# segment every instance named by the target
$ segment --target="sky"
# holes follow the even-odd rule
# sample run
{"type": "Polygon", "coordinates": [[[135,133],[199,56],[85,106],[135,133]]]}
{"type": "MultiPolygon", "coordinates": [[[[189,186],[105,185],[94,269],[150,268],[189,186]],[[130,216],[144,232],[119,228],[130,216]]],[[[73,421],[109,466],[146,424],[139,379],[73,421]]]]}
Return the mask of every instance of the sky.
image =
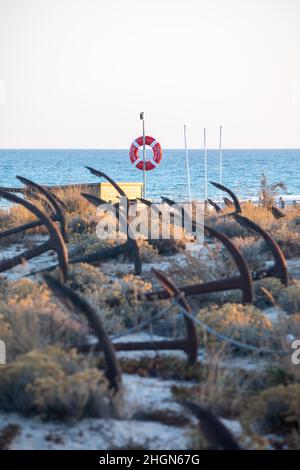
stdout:
{"type": "Polygon", "coordinates": [[[200,148],[203,144],[203,127],[207,128],[207,145],[211,148],[218,147],[219,125],[223,126],[223,148],[300,148],[300,0],[0,0],[0,148],[129,148],[132,141],[141,134],[140,112],[144,110],[146,133],[159,140],[163,148],[180,148],[184,146],[183,125],[187,125],[188,144],[190,148],[200,148]]]}

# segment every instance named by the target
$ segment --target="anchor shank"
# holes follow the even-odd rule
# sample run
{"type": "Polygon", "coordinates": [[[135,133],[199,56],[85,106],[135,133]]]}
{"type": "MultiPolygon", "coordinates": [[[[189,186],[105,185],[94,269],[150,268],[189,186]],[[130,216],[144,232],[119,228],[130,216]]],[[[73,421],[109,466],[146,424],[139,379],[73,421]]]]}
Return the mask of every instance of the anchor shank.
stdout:
{"type": "Polygon", "coordinates": [[[51,249],[51,243],[52,242],[48,241],[47,242],[28,250],[12,258],[5,260],[0,263],[0,272],[3,272],[12,268],[20,264],[24,261],[29,260],[46,252],[51,249]]]}

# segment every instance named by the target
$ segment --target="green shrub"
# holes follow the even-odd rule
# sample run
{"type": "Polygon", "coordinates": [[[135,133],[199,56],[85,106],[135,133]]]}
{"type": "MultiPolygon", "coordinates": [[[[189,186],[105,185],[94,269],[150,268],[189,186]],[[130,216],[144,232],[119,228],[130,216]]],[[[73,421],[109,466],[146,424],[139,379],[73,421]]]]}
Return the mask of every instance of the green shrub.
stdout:
{"type": "Polygon", "coordinates": [[[292,448],[300,443],[300,384],[290,384],[286,386],[281,385],[267,389],[261,393],[258,397],[254,397],[249,401],[248,405],[243,414],[243,423],[249,428],[257,427],[261,433],[270,433],[278,434],[285,437],[287,445],[292,448]]]}
{"type": "Polygon", "coordinates": [[[273,232],[273,236],[274,236],[277,242],[282,249],[287,259],[288,259],[300,256],[300,235],[294,231],[289,228],[287,224],[282,224],[278,229],[273,232]]]}
{"type": "Polygon", "coordinates": [[[111,247],[116,245],[115,240],[108,240],[102,239],[104,240],[98,238],[96,232],[91,233],[87,232],[79,233],[73,232],[70,238],[70,242],[74,242],[74,246],[71,252],[71,259],[83,256],[87,256],[93,253],[102,249],[111,247]]]}
{"type": "MultiPolygon", "coordinates": [[[[69,284],[72,288],[78,291],[89,299],[94,306],[99,309],[99,313],[104,321],[105,327],[109,333],[115,334],[124,329],[134,327],[143,322],[149,319],[167,305],[168,301],[150,301],[143,299],[142,294],[153,289],[151,283],[143,280],[139,277],[131,274],[125,275],[121,278],[112,280],[103,274],[95,267],[85,264],[70,267],[69,284]]],[[[170,325],[172,322],[172,315],[171,322],[164,323],[161,319],[155,328],[156,333],[164,331],[168,334],[171,334],[170,325]]]]}
{"type": "MultiPolygon", "coordinates": [[[[231,303],[227,303],[220,307],[215,305],[199,310],[197,317],[207,325],[213,328],[216,332],[221,333],[238,341],[260,347],[267,342],[276,341],[273,334],[271,321],[258,309],[251,305],[246,305],[231,303]]],[[[205,332],[199,325],[199,334],[202,341],[209,347],[215,347],[216,344],[220,346],[220,341],[210,334],[205,332]]],[[[228,342],[228,347],[235,350],[235,346],[230,346],[228,342]]]]}
{"type": "Polygon", "coordinates": [[[71,265],[69,266],[68,279],[68,285],[73,289],[83,294],[88,295],[96,291],[100,288],[105,287],[106,289],[110,282],[109,278],[104,274],[96,267],[86,263],[78,263],[80,264],[71,265]]]}
{"type": "Polygon", "coordinates": [[[7,344],[7,353],[9,362],[17,356],[30,351],[33,349],[39,349],[55,342],[59,342],[65,345],[71,345],[82,340],[85,330],[82,325],[81,320],[71,314],[60,306],[55,303],[48,289],[44,286],[26,279],[22,279],[17,281],[5,283],[0,290],[0,310],[2,313],[3,323],[1,327],[2,335],[1,339],[5,340],[7,344]]]}
{"type": "Polygon", "coordinates": [[[110,402],[106,379],[100,371],[95,368],[89,368],[86,361],[79,357],[74,350],[68,353],[57,347],[50,347],[42,351],[33,351],[17,358],[14,362],[0,369],[0,406],[1,410],[18,412],[27,415],[34,414],[49,419],[64,419],[68,418],[79,419],[85,416],[94,417],[107,416],[110,408],[110,402]]]}

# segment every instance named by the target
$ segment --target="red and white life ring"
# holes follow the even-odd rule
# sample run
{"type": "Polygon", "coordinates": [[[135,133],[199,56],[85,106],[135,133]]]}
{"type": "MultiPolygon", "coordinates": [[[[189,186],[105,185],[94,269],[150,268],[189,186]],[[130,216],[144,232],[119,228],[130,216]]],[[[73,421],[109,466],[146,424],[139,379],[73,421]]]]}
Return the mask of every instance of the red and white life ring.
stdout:
{"type": "MultiPolygon", "coordinates": [[[[161,146],[154,138],[149,136],[145,136],[145,144],[151,147],[153,152],[152,159],[145,161],[145,170],[147,171],[155,169],[160,162],[162,158],[162,150],[161,146]]],[[[143,146],[143,136],[136,138],[131,145],[129,155],[132,163],[138,170],[143,170],[143,160],[139,157],[138,152],[141,146],[143,146]]]]}

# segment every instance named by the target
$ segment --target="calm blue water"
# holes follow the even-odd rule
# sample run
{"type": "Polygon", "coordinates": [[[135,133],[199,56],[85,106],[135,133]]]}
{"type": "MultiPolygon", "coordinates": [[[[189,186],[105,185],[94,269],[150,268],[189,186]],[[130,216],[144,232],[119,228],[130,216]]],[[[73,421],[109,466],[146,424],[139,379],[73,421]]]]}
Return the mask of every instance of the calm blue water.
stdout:
{"type": "MultiPolygon", "coordinates": [[[[15,175],[23,175],[39,183],[52,184],[64,184],[84,182],[99,182],[98,178],[90,174],[84,167],[92,166],[107,173],[117,181],[142,181],[142,172],[136,169],[131,165],[128,155],[128,150],[0,150],[0,186],[20,186],[19,182],[15,179],[15,175]]],[[[234,189],[242,197],[256,196],[258,191],[261,172],[265,173],[271,182],[282,180],[287,184],[288,194],[300,194],[300,150],[223,150],[223,183],[234,189]]],[[[155,170],[147,172],[147,197],[159,198],[162,194],[178,200],[186,200],[188,196],[186,165],[184,154],[184,150],[165,150],[161,164],[155,170]]],[[[190,150],[190,161],[191,188],[193,198],[201,200],[204,196],[204,159],[203,150],[190,150]]],[[[208,150],[208,179],[218,181],[219,177],[219,155],[218,150],[208,150]]],[[[220,192],[209,185],[209,197],[218,197],[220,192]]]]}

